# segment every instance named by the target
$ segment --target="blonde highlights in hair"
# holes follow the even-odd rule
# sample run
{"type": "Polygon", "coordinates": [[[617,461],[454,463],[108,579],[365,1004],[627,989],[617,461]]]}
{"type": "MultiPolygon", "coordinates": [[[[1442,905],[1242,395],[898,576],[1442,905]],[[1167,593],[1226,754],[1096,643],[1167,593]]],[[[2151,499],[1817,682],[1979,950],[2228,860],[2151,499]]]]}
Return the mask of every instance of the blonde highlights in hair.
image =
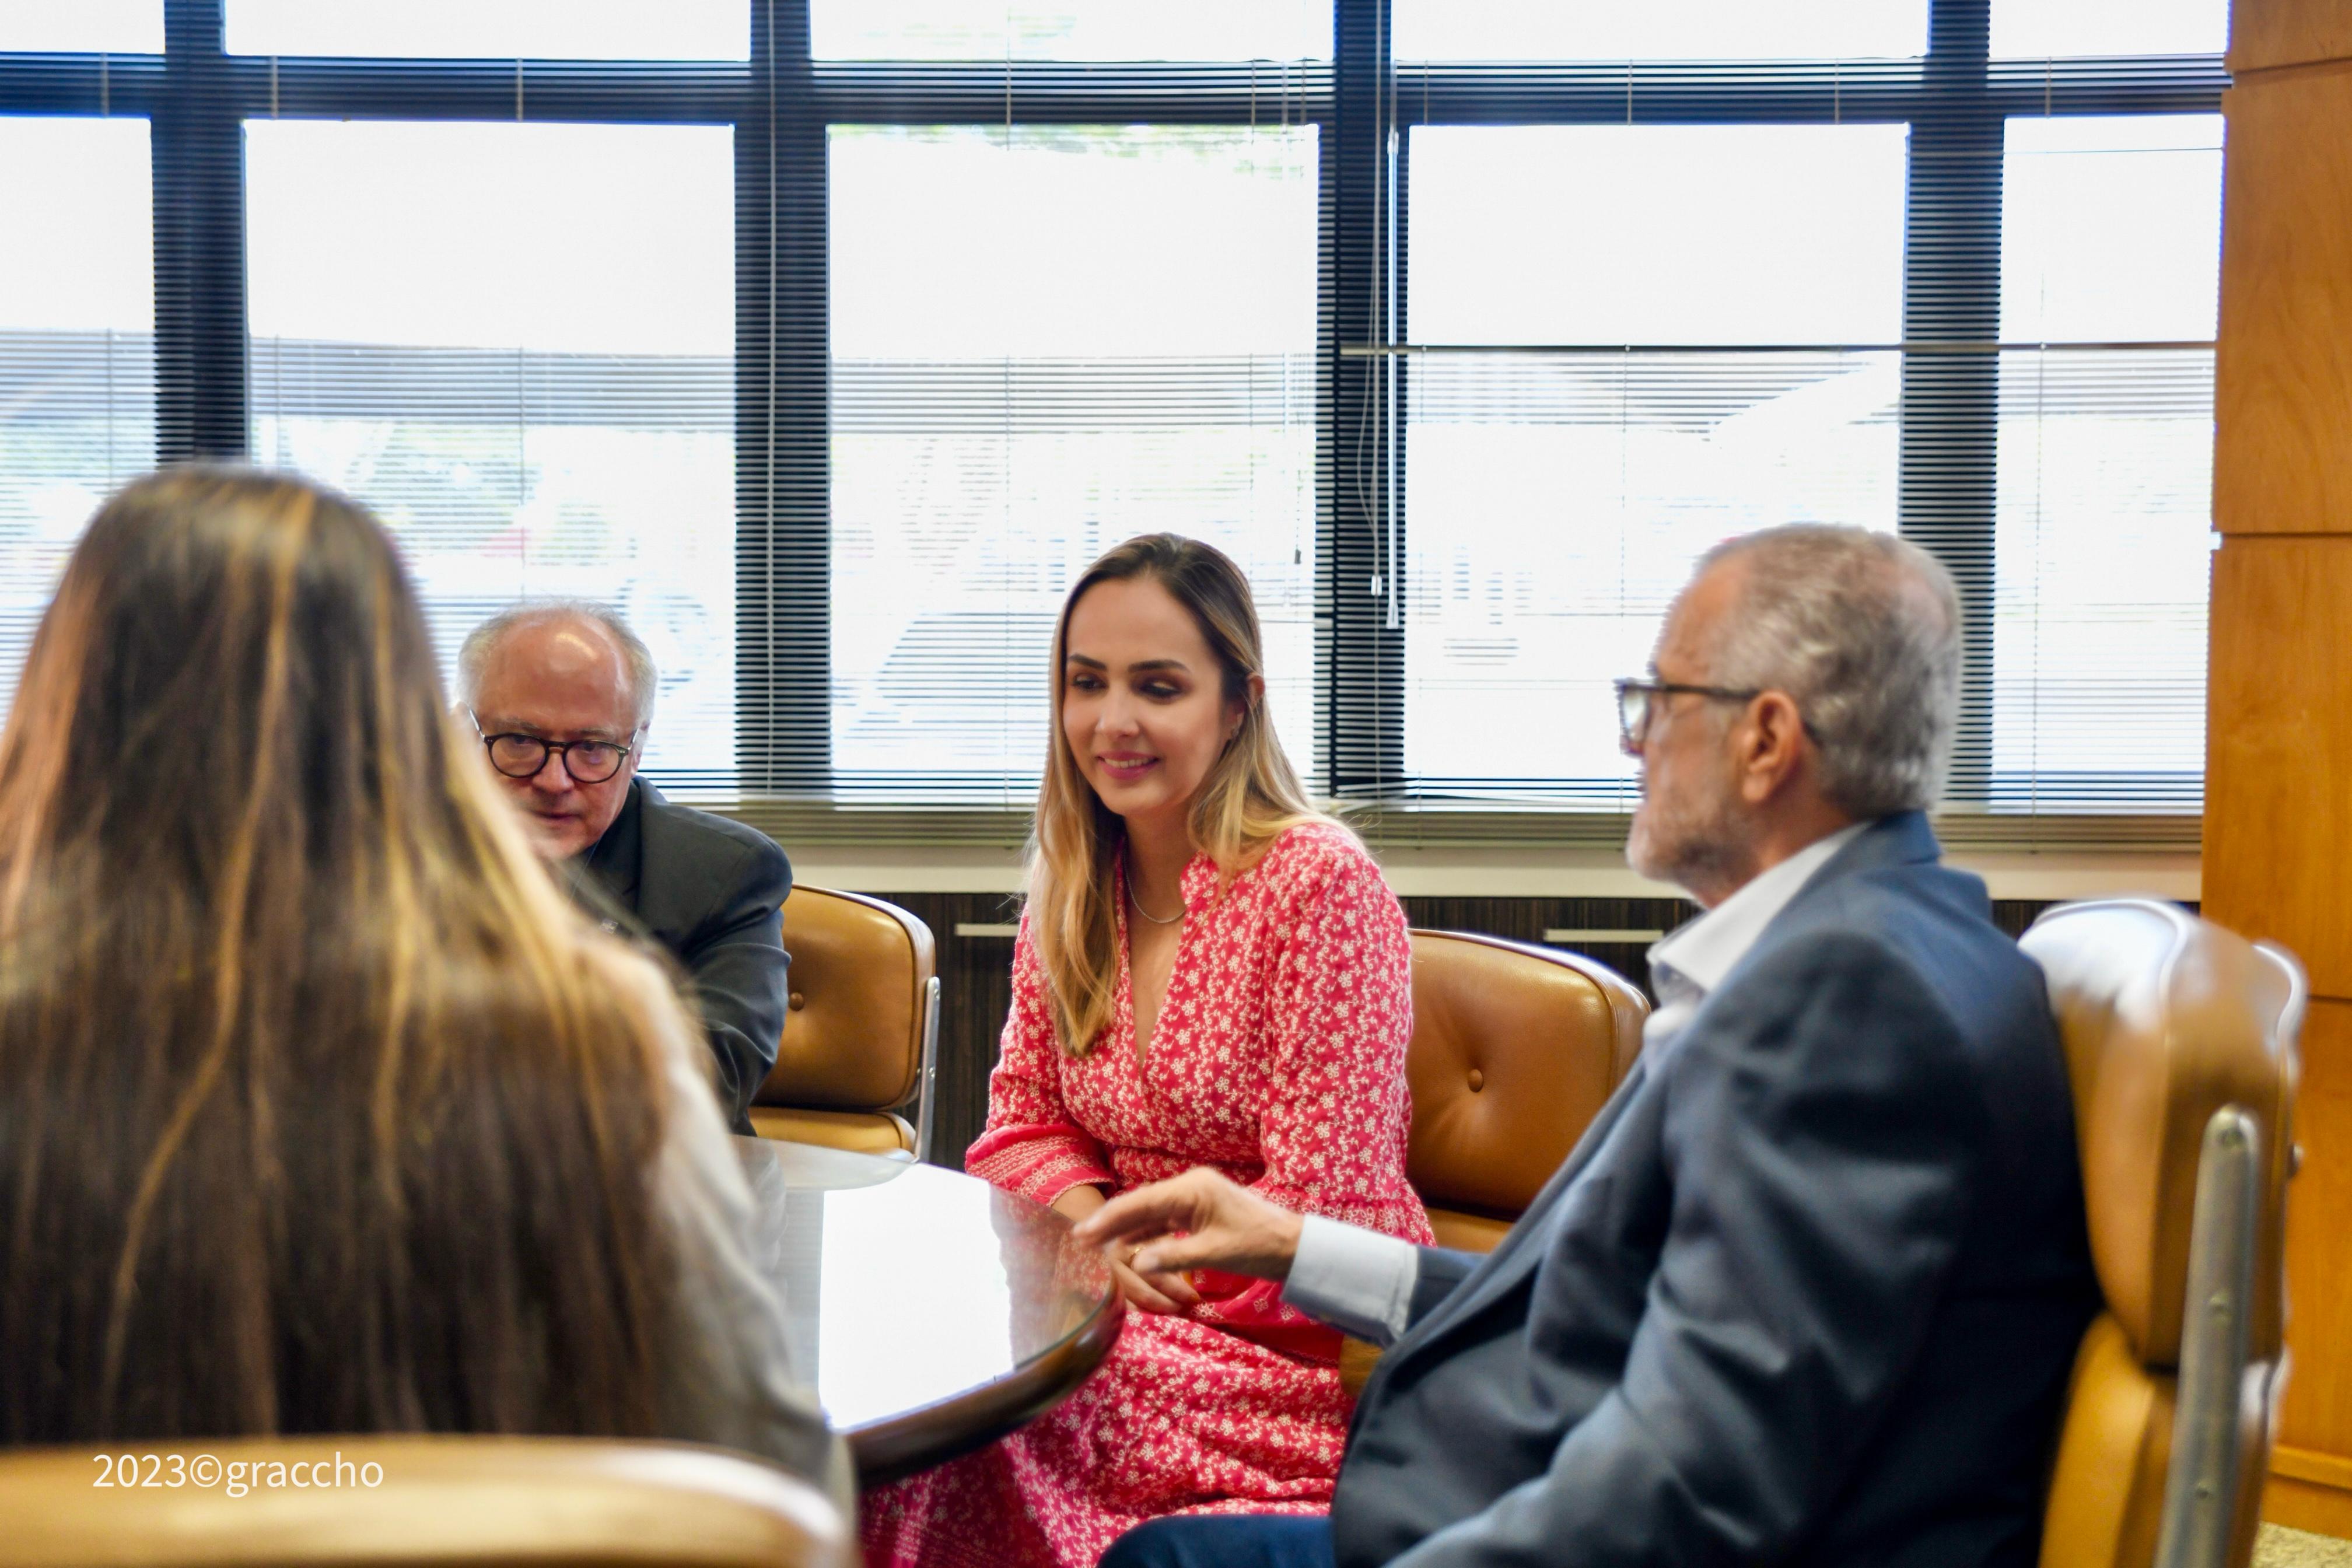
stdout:
{"type": "Polygon", "coordinates": [[[1059,1044],[1073,1058],[1087,1055],[1110,1020],[1115,1005],[1118,967],[1118,856],[1124,840],[1124,824],[1100,799],[1084,775],[1062,730],[1068,626],[1080,598],[1100,583],[1139,579],[1155,581],[1192,615],[1220,667],[1223,698],[1242,706],[1242,722],[1193,796],[1190,818],[1191,842],[1215,861],[1224,883],[1244,873],[1282,832],[1302,823],[1333,823],[1315,807],[1277,738],[1262,696],[1252,692],[1252,678],[1263,679],[1263,643],[1247,578],[1229,558],[1210,545],[1171,532],[1133,538],[1105,553],[1076,581],[1065,600],[1052,644],[1049,753],[1039,793],[1026,872],[1027,917],[1059,1044]]]}
{"type": "Polygon", "coordinates": [[[37,631],[0,745],[0,1444],[307,1431],[440,1430],[650,1436],[657,1430],[678,1287],[650,1181],[667,1116],[661,1040],[688,1027],[676,998],[562,897],[445,710],[426,625],[388,535],[352,502],[298,479],[227,468],[185,468],[134,482],[99,510],[37,631]]]}

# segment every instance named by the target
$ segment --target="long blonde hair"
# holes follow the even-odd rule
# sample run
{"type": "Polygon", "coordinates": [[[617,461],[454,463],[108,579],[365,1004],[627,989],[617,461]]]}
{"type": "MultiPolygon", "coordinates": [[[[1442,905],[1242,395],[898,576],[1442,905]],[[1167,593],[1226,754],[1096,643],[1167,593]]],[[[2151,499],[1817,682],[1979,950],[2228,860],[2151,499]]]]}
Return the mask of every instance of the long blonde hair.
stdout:
{"type": "Polygon", "coordinates": [[[1252,692],[1251,678],[1264,676],[1261,631],[1246,577],[1226,555],[1205,543],[1170,532],[1132,538],[1099,557],[1072,585],[1060,614],[1052,647],[1050,754],[1042,778],[1026,869],[1027,916],[1063,1051],[1078,1058],[1090,1052],[1115,1008],[1118,962],[1117,866],[1125,827],[1087,783],[1062,731],[1064,668],[1071,613],[1087,590],[1103,582],[1140,579],[1155,581],[1191,613],[1221,668],[1223,700],[1243,705],[1243,721],[1195,795],[1189,821],[1192,844],[1213,858],[1225,882],[1243,873],[1280,833],[1301,823],[1337,823],[1315,808],[1276,736],[1264,700],[1252,692]]]}
{"type": "Polygon", "coordinates": [[[299,480],[227,468],[189,468],[134,482],[99,510],[39,626],[0,747],[0,1444],[310,1431],[442,1430],[645,1435],[657,1430],[676,1272],[649,1186],[665,1119],[658,1031],[684,1026],[674,1000],[568,906],[448,722],[424,617],[386,533],[355,504],[299,480]]]}

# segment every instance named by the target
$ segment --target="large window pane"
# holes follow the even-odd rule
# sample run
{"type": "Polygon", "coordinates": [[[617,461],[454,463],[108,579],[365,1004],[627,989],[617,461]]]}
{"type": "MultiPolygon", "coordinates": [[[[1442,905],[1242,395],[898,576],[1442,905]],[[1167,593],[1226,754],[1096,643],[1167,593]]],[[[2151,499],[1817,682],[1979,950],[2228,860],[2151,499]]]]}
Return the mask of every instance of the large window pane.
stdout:
{"type": "MultiPolygon", "coordinates": [[[[2212,426],[2212,353],[2209,348],[2102,348],[2005,352],[2000,369],[1993,747],[1997,805],[2021,810],[2198,810],[2201,798],[2212,426]]],[[[2002,340],[2104,344],[2205,342],[2215,331],[2221,185],[2220,116],[2011,121],[2007,128],[2003,200],[2002,340]]]]}
{"type": "Polygon", "coordinates": [[[1317,142],[1313,128],[1053,127],[906,129],[836,127],[831,132],[833,737],[835,775],[845,788],[1019,803],[1028,797],[1045,756],[1050,626],[1069,581],[1104,547],[1160,529],[1207,539],[1233,554],[1251,577],[1266,638],[1270,697],[1279,732],[1302,768],[1312,764],[1317,142]]]}
{"type": "Polygon", "coordinates": [[[607,601],[625,612],[661,665],[661,692],[646,765],[665,783],[732,784],[734,760],[732,132],[723,128],[253,121],[247,127],[253,447],[258,460],[304,470],[347,489],[373,507],[397,534],[424,595],[445,663],[473,623],[520,595],[568,595],[607,601]]]}
{"type": "Polygon", "coordinates": [[[73,542],[105,493],[154,463],[152,232],[148,126],[144,120],[31,119],[0,119],[0,205],[16,239],[0,247],[0,714],[13,692],[25,652],[73,542]]]}
{"type": "Polygon", "coordinates": [[[226,44],[231,52],[270,55],[443,58],[643,59],[746,59],[749,56],[749,0],[226,0],[226,44]]]}
{"type": "Polygon", "coordinates": [[[161,53],[163,48],[163,0],[0,0],[0,51],[161,53]]]}
{"type": "Polygon", "coordinates": [[[1760,59],[1914,57],[1925,52],[1927,0],[1646,0],[1637,5],[1565,3],[1561,0],[1394,0],[1395,57],[1401,60],[1484,60],[1760,59]]]}
{"type": "Polygon", "coordinates": [[[1991,51],[1996,58],[2030,58],[2220,53],[2226,47],[2228,0],[1991,0],[1991,51]]]}
{"type": "Polygon", "coordinates": [[[1890,350],[1900,327],[1904,132],[1896,127],[1447,128],[1413,132],[1409,332],[1415,342],[1547,345],[1555,352],[1431,353],[1408,361],[1405,769],[1419,789],[1434,793],[1541,795],[1606,806],[1630,801],[1632,767],[1617,754],[1608,681],[1643,668],[1661,614],[1699,552],[1727,535],[1789,521],[1894,526],[1899,368],[1890,350]]]}
{"type": "Polygon", "coordinates": [[[1332,36],[1331,0],[1189,0],[1180,5],[1149,5],[1131,0],[1047,0],[1041,4],[1012,5],[968,0],[811,0],[812,47],[817,58],[1112,61],[1117,60],[1277,60],[1328,58],[1332,36]]]}

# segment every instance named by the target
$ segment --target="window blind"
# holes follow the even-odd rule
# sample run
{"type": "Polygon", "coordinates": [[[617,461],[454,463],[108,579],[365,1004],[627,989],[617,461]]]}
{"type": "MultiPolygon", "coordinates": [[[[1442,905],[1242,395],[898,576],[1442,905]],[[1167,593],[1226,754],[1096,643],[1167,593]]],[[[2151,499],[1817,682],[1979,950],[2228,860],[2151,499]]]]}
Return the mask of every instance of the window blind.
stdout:
{"type": "Polygon", "coordinates": [[[1316,128],[1282,122],[1272,102],[1265,125],[834,127],[830,134],[833,760],[835,787],[846,797],[1018,805],[1031,798],[1046,753],[1051,632],[1068,586],[1092,559],[1128,536],[1171,530],[1219,544],[1250,574],[1265,639],[1269,698],[1277,730],[1305,766],[1313,765],[1316,128]]]}
{"type": "Polygon", "coordinates": [[[749,19],[745,0],[663,0],[656,6],[634,0],[226,0],[226,46],[231,53],[257,56],[579,60],[741,60],[748,58],[749,19]]]}
{"type": "Polygon", "coordinates": [[[1999,812],[2195,812],[2201,809],[2213,384],[2221,170],[2219,115],[2011,119],[2004,129],[2001,340],[2000,367],[1991,744],[1987,805],[1999,812]]]}
{"type": "Polygon", "coordinates": [[[1702,0],[1620,12],[1396,0],[1395,182],[1402,189],[1400,330],[1356,351],[1392,364],[1381,400],[1401,422],[1402,579],[1382,595],[1398,629],[1402,746],[1358,784],[1366,795],[1624,813],[1634,802],[1635,770],[1616,753],[1607,681],[1643,668],[1665,606],[1696,555],[1718,540],[1782,521],[1822,521],[1903,531],[1945,560],[1961,586],[1969,621],[1962,720],[1948,813],[1984,819],[2189,817],[2200,811],[2220,124],[2207,93],[2221,73],[2217,52],[2219,5],[1717,6],[1702,0]]]}
{"type": "Polygon", "coordinates": [[[0,118],[0,205],[16,238],[0,248],[0,714],[14,690],[29,642],[71,548],[99,500],[119,483],[152,465],[156,437],[148,124],[143,119],[0,118]]]}
{"type": "Polygon", "coordinates": [[[1310,99],[1328,83],[1328,0],[1152,7],[1103,2],[1006,7],[934,0],[819,0],[810,13],[814,58],[854,62],[861,84],[903,76],[970,85],[961,112],[926,122],[909,110],[826,125],[831,706],[826,743],[834,797],[850,803],[1026,807],[1047,753],[1052,628],[1070,583],[1104,549],[1141,532],[1175,531],[1219,544],[1250,574],[1265,637],[1269,699],[1277,731],[1303,769],[1316,766],[1318,258],[1326,221],[1310,99]]]}
{"type": "Polygon", "coordinates": [[[163,0],[76,0],[69,4],[55,0],[16,0],[0,8],[0,52],[109,52],[116,54],[160,54],[163,47],[163,0]]]}
{"type": "Polygon", "coordinates": [[[1433,794],[1556,798],[1629,811],[1638,791],[1632,763],[1618,754],[1612,679],[1643,670],[1658,623],[1695,557],[1723,537],[1780,522],[1827,518],[1892,529],[1896,517],[1898,363],[1902,271],[1905,127],[1869,125],[1432,126],[1412,131],[1408,329],[1423,352],[1406,367],[1405,766],[1411,787],[1433,794]]]}
{"type": "Polygon", "coordinates": [[[342,484],[385,514],[410,556],[445,655],[476,618],[523,592],[612,600],[645,630],[666,672],[648,771],[671,787],[846,833],[1015,837],[1045,749],[1045,636],[1073,572],[1120,537],[1164,527],[1214,539],[1251,572],[1266,625],[1276,727],[1319,791],[1382,810],[1383,834],[1612,838],[1632,799],[1604,683],[1639,665],[1692,555],[1730,532],[1811,517],[1901,530],[1951,564],[1969,604],[1967,688],[1952,813],[2024,839],[2193,839],[2200,784],[2204,545],[2223,7],[2217,0],[1677,0],[1615,8],[1472,0],[1302,0],[1153,8],[1111,0],[685,0],[674,6],[505,0],[392,6],[250,0],[37,0],[0,14],[0,175],[14,210],[89,243],[21,247],[0,260],[0,437],[24,455],[1,479],[0,653],[37,615],[72,531],[106,488],[159,458],[246,454],[342,484]]]}
{"type": "Polygon", "coordinates": [[[733,784],[735,756],[732,148],[728,127],[276,120],[245,124],[251,443],[256,460],[314,476],[364,500],[393,530],[423,596],[446,668],[471,626],[521,595],[571,595],[611,603],[646,642],[661,672],[656,710],[642,752],[649,774],[684,788],[733,784]]]}

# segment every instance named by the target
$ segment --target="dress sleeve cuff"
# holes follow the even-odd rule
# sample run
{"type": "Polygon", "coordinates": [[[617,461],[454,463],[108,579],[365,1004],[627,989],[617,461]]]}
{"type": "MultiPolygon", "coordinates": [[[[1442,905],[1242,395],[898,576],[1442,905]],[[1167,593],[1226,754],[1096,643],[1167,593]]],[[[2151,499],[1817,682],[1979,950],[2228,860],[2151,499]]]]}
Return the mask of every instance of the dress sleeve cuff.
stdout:
{"type": "Polygon", "coordinates": [[[993,1148],[982,1147],[991,1141],[985,1138],[967,1155],[966,1173],[1046,1206],[1072,1187],[1087,1184],[1115,1187],[1115,1178],[1073,1138],[998,1142],[993,1148]]]}
{"type": "Polygon", "coordinates": [[[1282,1293],[1286,1302],[1313,1317],[1386,1349],[1404,1332],[1420,1260],[1415,1246],[1398,1238],[1310,1215],[1303,1217],[1297,1253],[1282,1293]]]}

